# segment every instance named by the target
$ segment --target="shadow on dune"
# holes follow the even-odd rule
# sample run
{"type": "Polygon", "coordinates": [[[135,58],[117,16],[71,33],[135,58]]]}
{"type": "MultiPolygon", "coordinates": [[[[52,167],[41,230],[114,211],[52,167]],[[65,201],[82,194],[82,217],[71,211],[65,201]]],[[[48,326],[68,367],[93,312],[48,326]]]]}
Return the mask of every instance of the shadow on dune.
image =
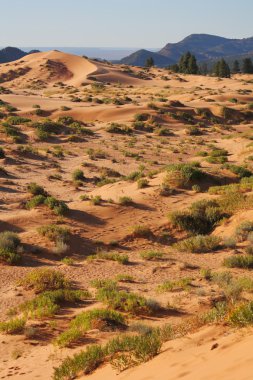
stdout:
{"type": "Polygon", "coordinates": [[[69,213],[69,218],[89,225],[105,225],[105,222],[101,219],[93,215],[89,214],[86,212],[79,210],[70,210],[69,213]]]}

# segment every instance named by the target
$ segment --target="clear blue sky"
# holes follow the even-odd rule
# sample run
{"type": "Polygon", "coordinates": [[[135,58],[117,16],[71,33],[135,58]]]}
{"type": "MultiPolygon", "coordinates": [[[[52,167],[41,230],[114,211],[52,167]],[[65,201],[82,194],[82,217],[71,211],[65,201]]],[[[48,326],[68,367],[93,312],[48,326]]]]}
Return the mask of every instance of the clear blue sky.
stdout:
{"type": "Polygon", "coordinates": [[[253,14],[253,0],[248,0],[0,0],[1,9],[0,36],[0,46],[47,46],[123,47],[161,47],[168,42],[176,42],[188,35],[194,33],[209,33],[234,38],[240,38],[253,36],[252,18],[253,14]]]}

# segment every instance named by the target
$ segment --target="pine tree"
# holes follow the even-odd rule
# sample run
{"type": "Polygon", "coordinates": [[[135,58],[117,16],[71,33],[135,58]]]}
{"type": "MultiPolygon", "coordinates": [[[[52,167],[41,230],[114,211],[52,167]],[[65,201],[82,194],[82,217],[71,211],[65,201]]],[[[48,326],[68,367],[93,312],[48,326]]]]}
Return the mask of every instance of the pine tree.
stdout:
{"type": "Polygon", "coordinates": [[[231,75],[229,66],[225,60],[223,59],[222,59],[216,63],[214,67],[214,72],[217,77],[224,78],[230,78],[231,75]]]}
{"type": "Polygon", "coordinates": [[[232,73],[233,72],[235,74],[240,72],[240,65],[238,60],[235,60],[233,63],[232,73]]]}
{"type": "Polygon", "coordinates": [[[199,70],[196,59],[197,58],[193,55],[191,55],[188,63],[188,73],[191,74],[197,74],[199,70]]]}
{"type": "Polygon", "coordinates": [[[149,68],[153,67],[154,65],[154,59],[151,57],[149,57],[146,61],[146,62],[145,66],[149,68]]]}
{"type": "Polygon", "coordinates": [[[253,72],[253,66],[251,58],[246,58],[243,60],[242,71],[243,73],[248,74],[252,74],[253,72]]]}

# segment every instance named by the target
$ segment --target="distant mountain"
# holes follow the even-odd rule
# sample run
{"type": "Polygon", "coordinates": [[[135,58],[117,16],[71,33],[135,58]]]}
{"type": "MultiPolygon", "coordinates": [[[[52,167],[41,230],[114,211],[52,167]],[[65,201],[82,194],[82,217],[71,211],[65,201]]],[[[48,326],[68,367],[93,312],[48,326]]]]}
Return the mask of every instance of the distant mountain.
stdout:
{"type": "Polygon", "coordinates": [[[129,65],[138,66],[145,66],[145,64],[148,58],[152,57],[154,59],[155,65],[162,67],[174,63],[174,61],[160,54],[143,49],[142,49],[122,59],[120,62],[121,63],[129,65]]]}
{"type": "Polygon", "coordinates": [[[237,57],[241,55],[248,55],[253,54],[253,37],[242,39],[232,39],[206,34],[192,34],[181,41],[177,43],[168,43],[166,46],[156,53],[151,52],[147,50],[140,50],[121,60],[120,63],[124,64],[144,66],[147,58],[149,57],[153,57],[156,66],[163,67],[173,63],[177,63],[181,55],[189,51],[194,54],[199,61],[215,60],[224,57],[230,56],[237,57]]]}
{"type": "Polygon", "coordinates": [[[5,63],[14,61],[20,59],[29,54],[31,54],[37,52],[38,52],[38,50],[34,50],[27,53],[18,48],[12,47],[7,47],[1,50],[0,51],[0,63],[5,63]]]}

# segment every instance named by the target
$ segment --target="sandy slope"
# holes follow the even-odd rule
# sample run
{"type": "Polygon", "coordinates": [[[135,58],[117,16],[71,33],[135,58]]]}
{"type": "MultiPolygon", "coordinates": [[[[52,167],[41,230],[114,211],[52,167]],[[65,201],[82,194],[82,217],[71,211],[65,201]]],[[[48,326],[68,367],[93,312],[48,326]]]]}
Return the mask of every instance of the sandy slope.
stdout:
{"type": "MultiPolygon", "coordinates": [[[[212,380],[216,379],[223,380],[248,380],[252,379],[253,366],[252,357],[252,350],[253,338],[252,331],[245,331],[237,332],[222,336],[220,331],[215,327],[208,327],[193,335],[166,344],[163,349],[161,354],[149,362],[140,366],[119,374],[116,373],[109,365],[88,377],[92,380],[176,380],[180,379],[189,380],[212,380]]],[[[81,378],[86,380],[86,377],[81,378]]]]}

